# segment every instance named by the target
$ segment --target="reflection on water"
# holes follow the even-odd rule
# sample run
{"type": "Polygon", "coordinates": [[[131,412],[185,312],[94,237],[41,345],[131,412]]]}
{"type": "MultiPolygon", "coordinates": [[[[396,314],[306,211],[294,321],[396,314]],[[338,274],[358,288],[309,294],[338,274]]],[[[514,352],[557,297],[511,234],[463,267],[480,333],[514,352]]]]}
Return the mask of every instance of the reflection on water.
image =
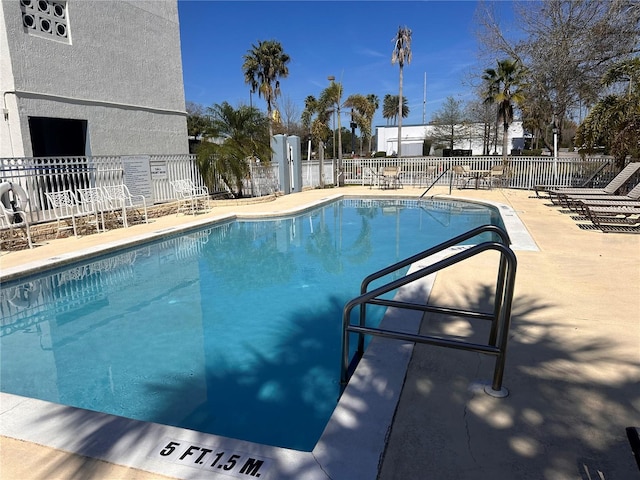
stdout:
{"type": "Polygon", "coordinates": [[[368,274],[475,227],[496,221],[498,214],[484,207],[454,202],[390,200],[344,200],[290,218],[222,224],[5,284],[0,289],[0,386],[2,391],[129,417],[298,449],[312,449],[334,407],[338,389],[341,311],[345,302],[358,294],[360,281],[368,274]]]}

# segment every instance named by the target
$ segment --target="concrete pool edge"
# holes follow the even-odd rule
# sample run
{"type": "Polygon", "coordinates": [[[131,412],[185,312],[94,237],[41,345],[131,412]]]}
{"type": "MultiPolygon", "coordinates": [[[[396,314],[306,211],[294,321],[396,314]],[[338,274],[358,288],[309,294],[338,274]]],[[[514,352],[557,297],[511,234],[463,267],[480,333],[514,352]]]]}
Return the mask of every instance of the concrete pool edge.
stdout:
{"type": "Polygon", "coordinates": [[[515,211],[511,206],[498,202],[487,200],[472,200],[460,197],[442,196],[428,197],[431,198],[437,198],[452,199],[466,202],[475,203],[492,206],[498,210],[508,233],[511,241],[510,247],[515,251],[539,251],[539,249],[526,227],[515,211]]]}
{"type": "MultiPolygon", "coordinates": [[[[195,468],[151,458],[142,451],[146,448],[151,452],[162,438],[173,439],[205,446],[217,446],[271,459],[278,465],[278,471],[267,473],[260,478],[298,478],[304,472],[304,478],[363,479],[375,478],[401,391],[412,350],[412,345],[395,341],[373,341],[367,351],[329,422],[322,437],[312,452],[301,452],[268,446],[161,425],[135,421],[7,394],[0,394],[0,435],[48,446],[67,452],[102,459],[112,463],[179,478],[195,478],[200,471],[195,468]],[[80,428],[72,422],[65,427],[65,420],[82,419],[80,428]],[[108,425],[104,432],[96,433],[96,426],[108,425]],[[110,446],[109,436],[118,438],[110,446]],[[368,417],[376,419],[372,423],[368,417]]],[[[333,195],[312,203],[276,214],[269,212],[262,215],[227,215],[204,219],[184,225],[147,234],[144,240],[133,236],[134,244],[230,220],[291,215],[342,198],[382,198],[373,194],[369,195],[333,195]]],[[[471,201],[495,206],[502,216],[513,242],[513,250],[538,250],[535,244],[512,208],[495,202],[483,201],[471,201]],[[523,228],[516,236],[509,228],[523,228]]],[[[62,263],[70,263],[117,248],[133,245],[123,241],[106,244],[104,249],[81,252],[77,255],[61,256],[62,263]]],[[[36,269],[52,268],[47,258],[36,269]]],[[[445,198],[469,202],[470,199],[445,198]]],[[[420,322],[408,318],[410,324],[420,322]]],[[[396,196],[413,200],[417,198],[396,196]]]]}

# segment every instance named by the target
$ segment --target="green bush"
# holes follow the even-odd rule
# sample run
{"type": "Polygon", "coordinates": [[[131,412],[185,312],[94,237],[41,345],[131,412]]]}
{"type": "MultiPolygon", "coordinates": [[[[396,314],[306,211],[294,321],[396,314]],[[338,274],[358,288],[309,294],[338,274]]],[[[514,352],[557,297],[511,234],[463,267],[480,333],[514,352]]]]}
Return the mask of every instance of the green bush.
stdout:
{"type": "Polygon", "coordinates": [[[541,156],[542,154],[542,149],[536,149],[534,150],[523,150],[522,153],[523,156],[541,156]]]}

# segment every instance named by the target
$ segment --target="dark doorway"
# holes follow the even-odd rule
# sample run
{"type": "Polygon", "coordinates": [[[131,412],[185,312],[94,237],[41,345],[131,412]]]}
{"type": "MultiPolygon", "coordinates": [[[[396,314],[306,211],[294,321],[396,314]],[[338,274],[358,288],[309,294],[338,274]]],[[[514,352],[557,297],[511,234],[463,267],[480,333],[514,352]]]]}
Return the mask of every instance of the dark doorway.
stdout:
{"type": "MultiPolygon", "coordinates": [[[[74,190],[90,186],[90,173],[85,156],[86,152],[87,120],[83,120],[41,117],[28,117],[33,154],[33,157],[40,157],[36,160],[39,189],[44,192],[55,192],[68,189],[74,190]],[[66,158],[50,158],[52,157],[68,157],[66,158]]],[[[49,208],[48,202],[44,201],[38,196],[38,207],[45,209],[49,208]]]]}
{"type": "Polygon", "coordinates": [[[33,155],[35,157],[68,156],[84,156],[86,153],[86,144],[87,120],[82,120],[40,117],[29,117],[29,125],[33,155]]]}

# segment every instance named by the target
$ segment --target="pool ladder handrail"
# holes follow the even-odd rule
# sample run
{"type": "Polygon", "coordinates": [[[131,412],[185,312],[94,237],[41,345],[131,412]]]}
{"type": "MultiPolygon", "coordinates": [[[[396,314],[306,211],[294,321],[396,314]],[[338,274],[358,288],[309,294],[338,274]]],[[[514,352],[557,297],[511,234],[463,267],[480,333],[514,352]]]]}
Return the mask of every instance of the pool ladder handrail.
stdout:
{"type": "MultiPolygon", "coordinates": [[[[438,175],[427,188],[420,196],[419,198],[423,198],[433,186],[435,186],[442,177],[449,172],[450,168],[451,167],[446,167],[443,172],[441,172],[439,176],[438,175]]],[[[451,193],[451,185],[450,186],[449,193],[451,193]]],[[[451,180],[450,183],[451,184],[451,180]]]]}
{"type": "Polygon", "coordinates": [[[517,263],[515,255],[509,246],[510,242],[508,235],[502,228],[494,225],[486,225],[476,228],[367,276],[362,282],[360,295],[347,303],[343,309],[341,369],[340,383],[343,391],[354,369],[364,353],[364,336],[369,335],[471,351],[496,356],[496,360],[492,384],[484,389],[487,394],[497,397],[505,397],[509,393],[502,385],[504,370],[517,263]],[[497,250],[500,254],[493,313],[489,313],[377,298],[382,295],[479,254],[489,250],[497,250]],[[366,326],[366,304],[387,306],[448,315],[462,316],[474,319],[490,320],[492,324],[488,343],[485,345],[419,334],[405,333],[366,326]],[[498,235],[500,242],[491,241],[477,244],[398,279],[368,291],[371,282],[407,266],[457,245],[483,233],[493,233],[498,235]],[[358,333],[358,345],[352,361],[349,362],[349,333],[358,333]],[[356,306],[360,307],[359,326],[350,323],[351,312],[356,306]]]}

